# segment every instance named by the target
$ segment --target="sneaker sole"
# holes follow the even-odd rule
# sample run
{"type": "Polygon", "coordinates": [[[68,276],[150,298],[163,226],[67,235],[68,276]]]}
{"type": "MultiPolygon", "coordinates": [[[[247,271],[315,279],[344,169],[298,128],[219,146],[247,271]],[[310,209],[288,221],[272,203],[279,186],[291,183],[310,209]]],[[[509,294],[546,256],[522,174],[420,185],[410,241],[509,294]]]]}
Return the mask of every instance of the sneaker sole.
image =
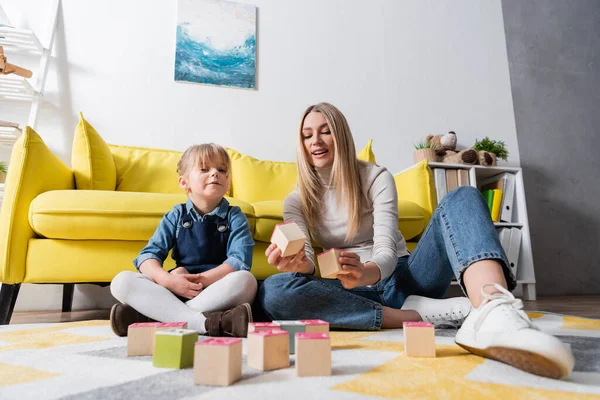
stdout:
{"type": "Polygon", "coordinates": [[[470,352],[476,355],[498,361],[507,364],[524,371],[536,375],[554,379],[560,379],[566,376],[559,364],[549,359],[538,354],[523,350],[503,347],[491,347],[484,349],[475,348],[458,343],[457,344],[461,347],[470,352]]]}

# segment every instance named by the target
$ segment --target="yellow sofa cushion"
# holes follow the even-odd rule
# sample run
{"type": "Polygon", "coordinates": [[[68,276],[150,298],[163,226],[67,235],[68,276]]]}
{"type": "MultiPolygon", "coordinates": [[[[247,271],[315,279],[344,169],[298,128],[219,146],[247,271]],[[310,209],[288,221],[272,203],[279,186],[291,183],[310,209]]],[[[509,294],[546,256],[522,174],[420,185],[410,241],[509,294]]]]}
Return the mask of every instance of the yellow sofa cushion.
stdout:
{"type": "Polygon", "coordinates": [[[422,208],[412,201],[403,200],[399,200],[398,205],[399,218],[398,227],[403,236],[407,241],[412,239],[421,233],[424,229],[426,225],[425,221],[426,217],[426,214],[422,208]]]}
{"type": "MultiPolygon", "coordinates": [[[[78,191],[52,191],[41,194],[31,202],[29,213],[29,221],[32,229],[39,235],[47,238],[60,239],[83,240],[87,239],[102,240],[147,241],[155,231],[163,215],[170,210],[176,204],[185,202],[187,198],[182,194],[154,194],[134,192],[78,191]]],[[[239,206],[247,216],[253,234],[255,222],[253,206],[235,199],[228,199],[231,205],[239,206]]]]}
{"type": "Polygon", "coordinates": [[[252,204],[256,217],[256,225],[254,237],[255,240],[265,242],[270,242],[270,239],[276,224],[283,222],[283,200],[273,200],[269,201],[257,202],[252,204]]]}
{"type": "Polygon", "coordinates": [[[357,153],[357,157],[359,160],[366,161],[372,163],[376,163],[375,155],[374,154],[372,150],[372,145],[373,141],[374,140],[370,139],[365,147],[357,153]]]}
{"type": "Polygon", "coordinates": [[[282,200],[295,189],[297,180],[297,174],[296,163],[292,162],[280,162],[261,160],[256,159],[246,155],[244,155],[236,159],[232,160],[232,176],[233,196],[237,198],[252,204],[258,202],[272,200],[282,200]]]}
{"type": "Polygon", "coordinates": [[[424,227],[426,227],[437,205],[434,178],[431,170],[426,159],[419,163],[395,175],[394,178],[396,185],[399,201],[404,200],[410,201],[421,207],[424,217],[424,227]]]}
{"type": "Polygon", "coordinates": [[[84,118],[82,113],[79,113],[79,122],[76,128],[73,141],[72,162],[72,166],[75,177],[77,189],[84,190],[115,190],[116,184],[116,171],[114,161],[109,147],[93,127],[84,118]]]}
{"type": "Polygon", "coordinates": [[[179,194],[185,195],[184,191],[179,187],[177,169],[177,164],[180,158],[183,153],[179,151],[165,150],[139,147],[109,145],[115,163],[117,179],[116,186],[116,191],[156,193],[179,194]]]}

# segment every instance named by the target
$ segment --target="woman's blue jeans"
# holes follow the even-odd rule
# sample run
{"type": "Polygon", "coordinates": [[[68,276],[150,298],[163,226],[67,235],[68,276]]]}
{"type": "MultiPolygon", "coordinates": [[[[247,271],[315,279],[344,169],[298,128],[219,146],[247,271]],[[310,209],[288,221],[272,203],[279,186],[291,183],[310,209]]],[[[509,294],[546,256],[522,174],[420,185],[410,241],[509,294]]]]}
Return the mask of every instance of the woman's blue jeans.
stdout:
{"type": "Polygon", "coordinates": [[[332,328],[360,330],[380,330],[382,322],[382,306],[400,309],[408,295],[418,295],[433,298],[442,298],[448,290],[453,276],[457,278],[466,294],[462,279],[463,272],[474,262],[486,259],[496,259],[502,265],[509,289],[514,289],[516,281],[509,268],[506,256],[494,227],[487,204],[478,190],[470,186],[462,186],[446,195],[438,206],[411,256],[400,257],[393,274],[373,286],[359,287],[348,290],[343,288],[339,280],[322,279],[298,273],[280,273],[267,278],[259,290],[257,300],[268,318],[274,320],[320,319],[328,321],[332,328]]]}

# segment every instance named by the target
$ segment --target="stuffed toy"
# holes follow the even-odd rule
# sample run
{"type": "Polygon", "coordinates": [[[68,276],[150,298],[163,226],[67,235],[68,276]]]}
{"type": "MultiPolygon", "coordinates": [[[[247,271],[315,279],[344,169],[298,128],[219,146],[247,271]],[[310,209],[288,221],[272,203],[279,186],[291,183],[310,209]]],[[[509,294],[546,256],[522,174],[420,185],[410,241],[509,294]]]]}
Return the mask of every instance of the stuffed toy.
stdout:
{"type": "Polygon", "coordinates": [[[478,164],[484,166],[495,166],[497,163],[496,157],[494,153],[491,153],[484,150],[480,150],[482,151],[477,152],[478,160],[478,164]]]}
{"type": "Polygon", "coordinates": [[[445,156],[442,158],[442,162],[447,163],[454,163],[470,165],[476,165],[478,162],[478,154],[474,149],[468,148],[470,149],[465,149],[458,152],[454,151],[447,151],[445,156]]]}
{"type": "Polygon", "coordinates": [[[447,151],[452,151],[453,153],[456,149],[456,143],[457,141],[455,132],[451,131],[446,134],[442,135],[430,135],[426,136],[425,141],[426,143],[430,143],[432,144],[431,148],[435,149],[437,157],[441,157],[445,156],[447,151]]]}

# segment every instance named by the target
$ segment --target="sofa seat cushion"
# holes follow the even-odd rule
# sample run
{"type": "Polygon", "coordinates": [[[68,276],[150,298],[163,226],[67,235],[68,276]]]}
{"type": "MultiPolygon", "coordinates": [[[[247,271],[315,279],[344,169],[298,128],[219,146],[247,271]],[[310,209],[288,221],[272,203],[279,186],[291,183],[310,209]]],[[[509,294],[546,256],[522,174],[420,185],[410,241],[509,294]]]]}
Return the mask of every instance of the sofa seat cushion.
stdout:
{"type": "MultiPolygon", "coordinates": [[[[185,194],[164,194],[133,192],[93,191],[78,190],[76,191],[49,191],[38,196],[32,201],[29,211],[29,222],[32,229],[40,236],[54,239],[147,241],[157,228],[162,217],[178,203],[183,203],[187,200],[185,194]]],[[[254,211],[251,205],[235,199],[228,198],[231,205],[239,206],[249,219],[251,229],[254,233],[254,211]]]]}
{"type": "Polygon", "coordinates": [[[256,218],[256,227],[254,237],[255,240],[265,242],[270,242],[270,239],[276,224],[283,222],[283,206],[284,202],[281,200],[274,200],[270,201],[265,201],[253,203],[254,210],[256,218]]]}
{"type": "Polygon", "coordinates": [[[427,221],[428,219],[425,210],[414,202],[405,200],[399,200],[398,203],[399,220],[398,227],[404,237],[407,241],[414,238],[423,232],[426,227],[427,221]]]}

